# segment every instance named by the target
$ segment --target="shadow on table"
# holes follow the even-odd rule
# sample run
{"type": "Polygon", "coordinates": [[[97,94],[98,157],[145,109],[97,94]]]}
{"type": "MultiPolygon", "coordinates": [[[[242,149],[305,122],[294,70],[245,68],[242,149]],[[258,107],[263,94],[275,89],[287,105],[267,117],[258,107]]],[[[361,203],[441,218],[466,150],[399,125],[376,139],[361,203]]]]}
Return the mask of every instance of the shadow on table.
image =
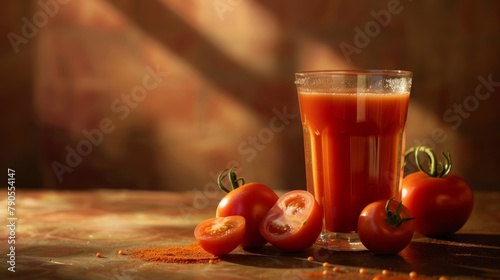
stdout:
{"type": "Polygon", "coordinates": [[[321,263],[307,261],[307,252],[285,252],[274,247],[269,244],[259,249],[249,249],[240,253],[232,253],[227,255],[221,256],[222,260],[228,262],[235,263],[240,265],[261,267],[264,268],[282,268],[286,269],[295,268],[312,268],[321,266],[321,263]]]}
{"type": "Polygon", "coordinates": [[[500,234],[456,234],[446,238],[424,238],[414,239],[411,243],[400,255],[409,263],[411,263],[414,270],[424,274],[434,275],[438,273],[452,275],[466,275],[493,278],[500,278],[500,234]]]}
{"type": "Polygon", "coordinates": [[[496,234],[456,234],[449,237],[443,238],[435,238],[438,240],[455,242],[464,243],[471,244],[469,245],[487,246],[498,249],[500,249],[500,233],[496,234]]]}
{"type": "Polygon", "coordinates": [[[321,248],[313,247],[304,252],[292,253],[286,253],[269,245],[257,250],[250,250],[228,255],[223,257],[224,261],[235,263],[242,265],[270,268],[309,268],[321,266],[323,262],[328,262],[333,265],[360,267],[375,269],[388,269],[401,272],[408,272],[415,271],[423,275],[437,276],[442,275],[451,275],[474,276],[492,278],[500,278],[500,270],[497,266],[500,262],[500,234],[456,234],[447,238],[428,238],[424,237],[414,238],[410,245],[397,255],[378,255],[368,251],[354,252],[347,252],[329,251],[321,248]],[[307,261],[308,256],[314,256],[315,262],[307,261]]]}
{"type": "Polygon", "coordinates": [[[333,265],[353,266],[371,268],[388,268],[390,263],[390,268],[400,267],[410,266],[403,258],[398,255],[376,255],[368,251],[354,252],[346,252],[332,251],[317,247],[313,247],[301,252],[286,252],[276,248],[268,244],[262,248],[242,251],[241,253],[232,253],[221,257],[223,261],[234,263],[247,266],[254,266],[268,268],[283,268],[287,269],[294,268],[308,268],[321,267],[325,261],[333,265]],[[306,260],[312,256],[314,261],[306,260]]]}

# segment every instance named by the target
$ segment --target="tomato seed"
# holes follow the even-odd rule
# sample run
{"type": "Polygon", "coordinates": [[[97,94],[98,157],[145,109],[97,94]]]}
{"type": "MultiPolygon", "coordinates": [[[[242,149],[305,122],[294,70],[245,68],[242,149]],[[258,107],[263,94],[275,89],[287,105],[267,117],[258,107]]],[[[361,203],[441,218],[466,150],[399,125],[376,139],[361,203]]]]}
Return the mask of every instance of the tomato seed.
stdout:
{"type": "Polygon", "coordinates": [[[331,265],[327,262],[324,262],[323,265],[323,267],[328,267],[331,265]]]}
{"type": "Polygon", "coordinates": [[[270,232],[278,234],[283,234],[290,231],[291,230],[290,226],[278,221],[273,221],[270,228],[269,229],[270,232]]]}
{"type": "Polygon", "coordinates": [[[312,262],[313,260],[314,262],[314,257],[310,256],[307,258],[307,260],[312,262]]]}
{"type": "Polygon", "coordinates": [[[365,268],[360,268],[359,273],[362,274],[367,274],[368,272],[369,271],[365,268]]]}
{"type": "Polygon", "coordinates": [[[97,254],[96,252],[96,257],[99,258],[103,257],[102,256],[102,253],[98,252],[97,254]]]}
{"type": "Polygon", "coordinates": [[[385,269],[383,270],[382,271],[382,275],[386,276],[390,275],[390,271],[385,269]]]}
{"type": "Polygon", "coordinates": [[[226,224],[215,224],[210,227],[205,228],[205,233],[210,234],[223,233],[232,228],[232,225],[226,224]]]}
{"type": "Polygon", "coordinates": [[[417,272],[413,271],[412,270],[409,274],[409,277],[413,278],[418,277],[418,276],[417,272]]]}

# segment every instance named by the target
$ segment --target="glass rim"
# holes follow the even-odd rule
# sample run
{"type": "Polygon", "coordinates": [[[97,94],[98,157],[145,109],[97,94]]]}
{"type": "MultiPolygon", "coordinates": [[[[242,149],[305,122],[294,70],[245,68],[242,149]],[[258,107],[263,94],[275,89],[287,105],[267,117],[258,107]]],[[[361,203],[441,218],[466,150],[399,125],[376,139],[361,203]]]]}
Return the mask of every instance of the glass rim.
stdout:
{"type": "Polygon", "coordinates": [[[363,75],[369,75],[373,76],[378,75],[383,75],[406,76],[412,76],[413,74],[410,70],[388,69],[371,69],[349,70],[342,70],[317,70],[299,71],[294,74],[297,76],[303,77],[312,76],[319,76],[323,75],[327,76],[338,75],[346,76],[363,75]]]}
{"type": "Polygon", "coordinates": [[[327,70],[305,71],[295,73],[295,83],[298,90],[302,92],[314,92],[350,91],[361,92],[359,91],[378,93],[401,93],[410,91],[413,75],[412,71],[400,70],[369,70],[362,69],[358,70],[327,70]]]}

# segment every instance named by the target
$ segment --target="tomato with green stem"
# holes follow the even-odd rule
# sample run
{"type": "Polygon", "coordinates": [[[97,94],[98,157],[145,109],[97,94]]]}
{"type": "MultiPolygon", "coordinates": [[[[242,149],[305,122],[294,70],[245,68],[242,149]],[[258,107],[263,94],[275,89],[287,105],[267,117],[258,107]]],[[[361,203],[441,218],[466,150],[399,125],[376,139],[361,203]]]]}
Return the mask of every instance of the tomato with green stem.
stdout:
{"type": "Polygon", "coordinates": [[[465,180],[458,176],[451,173],[452,165],[451,157],[450,153],[442,153],[445,159],[444,163],[438,162],[434,151],[430,148],[423,146],[420,146],[409,149],[404,156],[413,156],[417,167],[419,171],[409,174],[403,179],[402,186],[402,200],[411,212],[415,219],[415,230],[422,235],[438,237],[451,235],[463,227],[470,216],[473,208],[473,193],[470,187],[465,180]],[[422,166],[419,155],[422,151],[429,162],[429,171],[422,166]]]}
{"type": "Polygon", "coordinates": [[[358,220],[358,233],[361,243],[369,250],[378,254],[396,254],[403,250],[410,242],[414,233],[414,222],[409,210],[404,206],[402,202],[395,201],[393,198],[388,200],[382,200],[371,203],[364,208],[361,213],[358,220]]]}
{"type": "Polygon", "coordinates": [[[323,211],[311,193],[303,190],[295,190],[286,193],[278,199],[274,206],[270,209],[260,224],[260,232],[272,245],[286,251],[301,251],[310,247],[317,239],[322,229],[323,211]]]}
{"type": "Polygon", "coordinates": [[[278,195],[271,189],[264,184],[256,183],[245,183],[244,179],[235,174],[234,167],[225,170],[219,174],[218,180],[218,184],[221,189],[227,193],[223,199],[219,203],[216,212],[216,217],[222,217],[234,215],[239,215],[244,217],[246,222],[246,228],[244,237],[241,242],[241,246],[246,249],[255,248],[260,248],[268,242],[261,234],[259,230],[259,226],[261,221],[278,199],[278,195]],[[227,178],[230,184],[231,188],[226,188],[223,181],[227,178]]]}
{"type": "Polygon", "coordinates": [[[241,216],[229,216],[227,217],[211,218],[200,223],[194,230],[194,234],[200,245],[205,251],[217,256],[227,254],[234,250],[242,242],[245,232],[245,219],[241,216]]]}

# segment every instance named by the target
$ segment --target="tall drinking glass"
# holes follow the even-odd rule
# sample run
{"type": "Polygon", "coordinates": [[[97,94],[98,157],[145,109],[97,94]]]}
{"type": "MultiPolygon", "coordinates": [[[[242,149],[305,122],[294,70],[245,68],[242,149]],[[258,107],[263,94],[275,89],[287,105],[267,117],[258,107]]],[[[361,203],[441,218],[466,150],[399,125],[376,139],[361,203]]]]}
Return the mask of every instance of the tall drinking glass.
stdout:
{"type": "Polygon", "coordinates": [[[352,251],[365,250],[357,235],[357,223],[359,215],[363,208],[373,201],[392,198],[400,199],[400,185],[402,178],[404,158],[404,135],[412,78],[412,73],[408,71],[392,70],[362,70],[358,71],[322,71],[300,72],[295,74],[303,131],[306,168],[307,187],[324,210],[323,231],[318,240],[317,244],[327,249],[343,251],[352,251]]]}

